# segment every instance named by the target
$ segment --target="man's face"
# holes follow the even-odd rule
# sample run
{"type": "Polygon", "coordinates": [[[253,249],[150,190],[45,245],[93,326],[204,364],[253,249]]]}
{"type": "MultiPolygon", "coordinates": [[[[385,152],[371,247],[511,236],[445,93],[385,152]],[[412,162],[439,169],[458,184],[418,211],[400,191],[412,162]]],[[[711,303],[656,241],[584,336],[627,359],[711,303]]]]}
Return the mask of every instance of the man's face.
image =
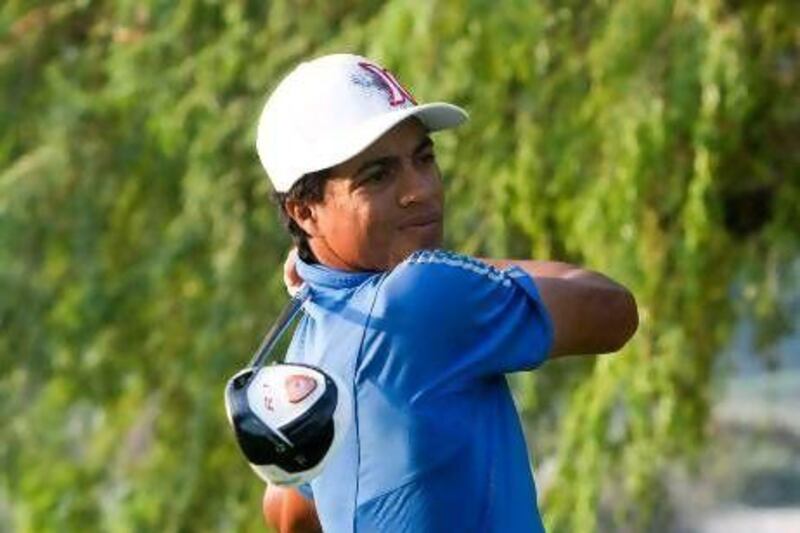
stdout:
{"type": "Polygon", "coordinates": [[[357,156],[333,168],[325,186],[324,197],[321,202],[306,205],[308,218],[298,221],[310,236],[310,245],[320,262],[335,268],[359,271],[363,270],[378,271],[392,268],[416,250],[440,247],[442,243],[443,189],[432,143],[425,129],[417,119],[411,118],[400,123],[357,156]]]}

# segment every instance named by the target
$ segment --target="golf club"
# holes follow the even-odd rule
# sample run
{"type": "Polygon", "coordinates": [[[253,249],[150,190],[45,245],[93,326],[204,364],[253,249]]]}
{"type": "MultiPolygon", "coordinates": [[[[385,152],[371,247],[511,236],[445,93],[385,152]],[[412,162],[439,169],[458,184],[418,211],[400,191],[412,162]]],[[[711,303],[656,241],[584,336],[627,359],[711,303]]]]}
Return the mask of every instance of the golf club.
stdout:
{"type": "Polygon", "coordinates": [[[349,425],[350,401],[345,387],[337,385],[336,380],[320,368],[308,365],[280,363],[266,364],[275,347],[308,300],[310,291],[303,289],[290,300],[266,334],[247,367],[238,372],[228,381],[225,391],[226,412],[240,448],[253,469],[263,480],[279,485],[295,485],[309,481],[319,473],[349,425]]]}

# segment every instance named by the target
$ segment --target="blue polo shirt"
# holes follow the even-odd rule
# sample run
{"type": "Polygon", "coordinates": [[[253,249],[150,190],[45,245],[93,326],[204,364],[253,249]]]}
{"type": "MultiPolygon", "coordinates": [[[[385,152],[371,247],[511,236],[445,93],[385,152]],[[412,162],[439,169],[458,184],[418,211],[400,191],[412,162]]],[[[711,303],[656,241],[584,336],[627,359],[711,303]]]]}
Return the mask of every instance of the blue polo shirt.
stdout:
{"type": "Polygon", "coordinates": [[[552,343],[552,325],[531,277],[517,267],[500,271],[470,257],[442,251],[418,251],[389,272],[345,272],[298,261],[298,274],[309,284],[311,294],[290,345],[286,360],[321,366],[352,389],[354,422],[322,474],[303,490],[313,497],[324,531],[331,533],[358,532],[543,532],[526,445],[505,374],[534,368],[545,360],[552,343]]]}

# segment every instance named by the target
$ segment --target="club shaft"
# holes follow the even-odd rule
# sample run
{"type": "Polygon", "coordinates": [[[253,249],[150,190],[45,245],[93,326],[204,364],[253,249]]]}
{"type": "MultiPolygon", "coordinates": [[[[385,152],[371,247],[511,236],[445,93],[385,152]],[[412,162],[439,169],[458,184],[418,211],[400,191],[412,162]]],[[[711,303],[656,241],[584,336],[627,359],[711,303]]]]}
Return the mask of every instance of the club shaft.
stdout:
{"type": "Polygon", "coordinates": [[[266,362],[267,358],[292,321],[302,308],[302,307],[308,296],[304,294],[292,298],[284,308],[275,322],[265,335],[250,363],[251,368],[261,367],[266,362]]]}

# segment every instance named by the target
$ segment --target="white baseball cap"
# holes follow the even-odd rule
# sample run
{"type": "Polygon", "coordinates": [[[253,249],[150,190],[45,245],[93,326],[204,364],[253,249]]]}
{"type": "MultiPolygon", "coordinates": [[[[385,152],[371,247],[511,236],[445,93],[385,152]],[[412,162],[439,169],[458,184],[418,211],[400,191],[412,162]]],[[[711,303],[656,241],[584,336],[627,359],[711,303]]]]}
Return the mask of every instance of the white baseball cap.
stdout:
{"type": "Polygon", "coordinates": [[[430,132],[455,127],[469,118],[463,109],[447,103],[433,103],[418,105],[411,95],[390,72],[367,58],[349,54],[333,54],[302,63],[282,80],[267,101],[259,119],[256,145],[259,158],[277,192],[287,192],[303,175],[332,167],[353,157],[368,147],[391,128],[410,116],[416,116],[430,132]]]}

